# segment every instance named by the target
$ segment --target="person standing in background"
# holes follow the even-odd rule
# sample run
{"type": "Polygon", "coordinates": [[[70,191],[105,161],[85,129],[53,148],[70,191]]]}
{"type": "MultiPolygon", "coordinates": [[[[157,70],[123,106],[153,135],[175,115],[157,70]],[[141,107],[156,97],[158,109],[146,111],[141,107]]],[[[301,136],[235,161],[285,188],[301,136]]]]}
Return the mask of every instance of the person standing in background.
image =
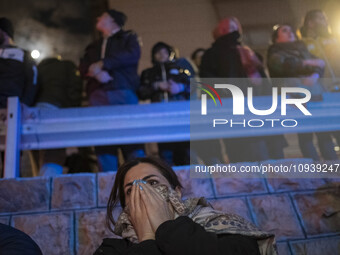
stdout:
{"type": "MultiPolygon", "coordinates": [[[[303,42],[296,39],[296,35],[290,25],[277,25],[273,31],[272,40],[273,44],[269,47],[267,57],[267,63],[271,78],[290,78],[285,80],[285,86],[300,87],[307,89],[311,92],[311,101],[319,101],[323,100],[323,88],[320,83],[320,78],[323,74],[325,64],[323,60],[315,58],[308,50],[303,42]]],[[[329,132],[320,132],[315,133],[318,141],[320,151],[324,159],[329,160],[336,160],[337,158],[332,140],[329,132]]],[[[318,153],[313,143],[313,133],[299,133],[298,136],[300,150],[305,158],[313,158],[316,162],[320,160],[318,153]]]]}
{"type": "MultiPolygon", "coordinates": [[[[190,82],[189,77],[191,72],[179,65],[172,47],[163,42],[158,42],[153,46],[151,54],[151,59],[153,66],[143,71],[141,75],[141,85],[138,93],[141,100],[145,100],[149,99],[153,102],[164,102],[188,100],[190,99],[190,82]]],[[[159,154],[161,158],[171,165],[186,165],[190,164],[190,142],[177,142],[175,143],[159,143],[158,146],[159,154]]]]}
{"type": "Polygon", "coordinates": [[[37,89],[37,68],[35,63],[28,52],[14,45],[14,29],[10,20],[2,16],[0,19],[0,108],[6,108],[7,104],[7,97],[19,97],[19,101],[29,106],[33,105],[37,89]]]}
{"type": "Polygon", "coordinates": [[[323,77],[329,79],[328,83],[324,84],[327,91],[340,92],[340,67],[339,63],[340,57],[340,40],[331,34],[327,18],[324,12],[320,10],[311,10],[306,14],[303,25],[300,30],[301,36],[309,51],[312,55],[325,61],[325,73],[323,77]]]}
{"type": "MultiPolygon", "coordinates": [[[[300,31],[302,38],[308,49],[310,53],[319,58],[323,59],[325,62],[325,72],[323,81],[323,85],[327,91],[336,92],[340,92],[340,67],[339,63],[340,59],[340,40],[331,33],[326,15],[320,10],[311,10],[306,14],[303,25],[300,31]]],[[[340,130],[332,133],[337,142],[338,146],[340,146],[340,130]]]]}
{"type": "MultiPolygon", "coordinates": [[[[210,48],[206,50],[202,58],[200,69],[200,78],[243,78],[244,84],[239,84],[239,88],[245,93],[248,86],[253,87],[254,91],[254,95],[263,95],[265,90],[268,89],[262,78],[264,68],[261,62],[250,48],[241,43],[242,27],[236,17],[229,17],[220,21],[214,30],[213,34],[215,41],[210,48]]],[[[226,145],[226,149],[230,162],[260,161],[269,159],[269,156],[265,139],[261,137],[248,137],[246,138],[233,138],[223,139],[226,145]]],[[[216,141],[209,141],[210,145],[209,148],[215,148],[220,147],[216,141]]],[[[215,152],[216,157],[215,161],[222,156],[215,152]]]]}
{"type": "Polygon", "coordinates": [[[193,53],[192,52],[191,59],[195,65],[195,68],[197,69],[197,73],[199,69],[200,68],[203,55],[204,55],[205,49],[201,48],[196,49],[193,53]]]}
{"type": "MultiPolygon", "coordinates": [[[[90,106],[122,105],[127,104],[138,104],[138,98],[136,94],[139,84],[139,77],[137,73],[138,62],[141,54],[139,42],[136,34],[131,31],[125,31],[122,29],[127,19],[125,13],[112,9],[105,12],[97,18],[96,29],[103,35],[100,39],[90,44],[86,49],[85,54],[80,63],[80,70],[81,74],[87,81],[86,90],[90,106]]],[[[109,171],[116,170],[118,165],[118,148],[120,147],[123,153],[124,159],[132,159],[137,156],[144,156],[143,145],[125,145],[123,146],[106,146],[96,147],[96,152],[99,164],[102,171],[109,171]]]]}
{"type": "MultiPolygon", "coordinates": [[[[20,102],[32,107],[35,99],[37,88],[37,68],[35,63],[27,51],[15,46],[14,41],[14,28],[11,21],[5,17],[1,17],[0,20],[0,109],[4,109],[7,108],[7,99],[10,97],[19,97],[20,102]]],[[[4,158],[4,152],[0,152],[2,164],[3,166],[4,158]]],[[[2,175],[2,170],[0,170],[0,178],[2,175]]]]}

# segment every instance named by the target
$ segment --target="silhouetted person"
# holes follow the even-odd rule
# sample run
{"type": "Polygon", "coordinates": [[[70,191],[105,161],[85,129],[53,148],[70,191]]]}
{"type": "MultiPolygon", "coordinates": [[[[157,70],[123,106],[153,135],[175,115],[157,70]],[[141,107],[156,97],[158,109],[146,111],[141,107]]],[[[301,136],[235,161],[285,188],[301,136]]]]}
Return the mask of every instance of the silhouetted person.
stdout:
{"type": "Polygon", "coordinates": [[[21,102],[29,106],[33,105],[36,92],[37,86],[37,69],[33,60],[28,52],[14,45],[14,29],[10,20],[3,17],[0,20],[0,108],[6,108],[7,104],[7,98],[15,96],[19,98],[21,102]]]}

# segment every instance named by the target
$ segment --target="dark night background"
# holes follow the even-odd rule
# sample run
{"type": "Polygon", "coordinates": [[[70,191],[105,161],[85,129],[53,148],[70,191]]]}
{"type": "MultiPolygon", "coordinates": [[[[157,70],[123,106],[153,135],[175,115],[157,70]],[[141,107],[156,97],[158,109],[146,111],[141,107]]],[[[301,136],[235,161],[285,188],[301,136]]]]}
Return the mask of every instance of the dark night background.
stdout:
{"type": "Polygon", "coordinates": [[[93,22],[97,14],[98,6],[105,5],[106,1],[100,1],[82,0],[12,0],[2,0],[0,3],[0,15],[9,18],[13,22],[15,29],[15,34],[14,39],[16,44],[21,47],[30,51],[36,49],[40,51],[41,55],[38,61],[46,57],[59,55],[64,59],[72,60],[77,63],[83,52],[86,46],[93,38],[94,33],[93,22]]]}

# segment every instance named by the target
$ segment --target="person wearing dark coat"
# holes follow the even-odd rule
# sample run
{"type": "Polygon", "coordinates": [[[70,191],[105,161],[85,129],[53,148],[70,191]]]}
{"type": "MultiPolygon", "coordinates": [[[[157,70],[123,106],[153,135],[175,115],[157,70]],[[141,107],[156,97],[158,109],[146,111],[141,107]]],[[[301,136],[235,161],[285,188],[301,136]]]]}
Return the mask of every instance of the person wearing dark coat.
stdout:
{"type": "MultiPolygon", "coordinates": [[[[222,19],[213,32],[215,41],[211,47],[206,50],[202,58],[200,69],[200,78],[244,78],[243,83],[238,85],[242,91],[246,96],[248,87],[253,87],[253,96],[265,95],[270,87],[267,83],[262,81],[264,73],[263,65],[254,52],[248,47],[241,44],[241,39],[242,29],[238,20],[234,17],[222,19]]],[[[224,139],[227,154],[230,162],[262,161],[269,159],[269,155],[265,138],[259,137],[249,137],[245,138],[232,138],[224,139]]],[[[218,143],[211,141],[209,148],[219,148],[218,143]]],[[[217,158],[222,157],[215,152],[217,158]]],[[[225,96],[231,96],[230,94],[225,96]]]]}
{"type": "MultiPolygon", "coordinates": [[[[272,38],[273,44],[269,47],[267,57],[267,63],[270,75],[273,78],[290,78],[285,80],[285,84],[295,87],[301,87],[307,89],[311,92],[311,101],[319,101],[323,100],[322,94],[324,91],[319,79],[323,75],[325,63],[322,59],[318,59],[309,52],[304,42],[297,40],[292,28],[288,25],[277,25],[273,33],[272,38]]],[[[320,151],[324,159],[331,160],[336,160],[337,156],[334,150],[334,145],[331,136],[329,132],[316,133],[316,135],[320,151]]],[[[320,159],[317,151],[313,143],[313,133],[298,133],[299,147],[304,157],[313,159],[319,161],[320,159]]]]}
{"type": "Polygon", "coordinates": [[[136,94],[139,84],[139,77],[137,73],[138,62],[141,54],[140,47],[137,35],[132,31],[126,31],[122,29],[125,23],[127,18],[124,13],[114,10],[108,10],[98,17],[96,28],[102,33],[102,37],[89,45],[86,49],[84,57],[80,60],[80,69],[81,75],[87,80],[86,89],[90,106],[110,105],[119,104],[137,104],[138,100],[136,94]]]}
{"type": "MultiPolygon", "coordinates": [[[[172,47],[163,42],[158,42],[152,47],[151,56],[153,66],[143,71],[141,75],[141,84],[138,92],[140,100],[145,100],[149,99],[152,103],[161,102],[167,103],[173,101],[190,100],[190,72],[188,69],[184,68],[178,64],[178,61],[175,57],[175,53],[172,47]]],[[[176,143],[159,143],[158,148],[160,157],[172,165],[186,165],[190,164],[190,142],[178,142],[176,143]]],[[[185,61],[183,59],[180,63],[184,65],[185,61]]]]}
{"type": "Polygon", "coordinates": [[[181,195],[181,185],[175,172],[164,162],[156,158],[149,157],[136,159],[126,163],[119,168],[116,176],[115,181],[109,200],[107,210],[107,221],[111,230],[123,239],[106,238],[93,254],[98,255],[121,254],[160,255],[164,254],[191,255],[271,255],[277,255],[274,236],[260,230],[256,226],[237,215],[214,210],[203,198],[189,198],[183,202],[181,195]],[[116,220],[112,214],[119,202],[123,209],[116,220]]]}
{"type": "Polygon", "coordinates": [[[35,63],[27,51],[15,46],[13,39],[14,37],[14,29],[10,20],[2,16],[0,19],[0,108],[7,108],[7,101],[8,97],[19,97],[19,101],[29,106],[33,105],[35,99],[37,88],[37,68],[35,63]]]}
{"type": "Polygon", "coordinates": [[[139,96],[141,100],[145,100],[149,99],[153,102],[163,102],[184,100],[188,100],[190,96],[190,84],[188,70],[180,67],[177,63],[177,59],[175,57],[175,53],[172,47],[167,44],[162,42],[158,42],[153,47],[151,53],[151,58],[153,66],[150,68],[143,70],[141,76],[141,80],[139,90],[139,96]]]}
{"type": "MultiPolygon", "coordinates": [[[[127,18],[125,14],[119,11],[111,9],[103,13],[97,20],[96,26],[97,30],[101,32],[102,36],[100,39],[90,44],[86,49],[85,55],[80,62],[80,72],[83,78],[87,79],[86,90],[90,106],[122,105],[127,104],[138,104],[138,98],[136,93],[139,85],[139,77],[137,73],[138,62],[141,54],[139,42],[136,34],[131,31],[122,30],[127,18]]],[[[137,156],[144,156],[144,150],[142,145],[133,145],[115,146],[103,146],[95,148],[99,164],[100,171],[109,171],[116,170],[118,165],[118,148],[121,148],[125,160],[131,159],[137,156]]]]}
{"type": "Polygon", "coordinates": [[[38,66],[38,89],[36,103],[43,104],[49,104],[55,107],[59,108],[80,107],[82,99],[82,82],[77,66],[71,61],[53,57],[49,57],[41,61],[38,66]]]}
{"type": "Polygon", "coordinates": [[[0,223],[0,255],[43,255],[39,247],[28,235],[21,231],[10,226],[6,225],[0,223]]]}

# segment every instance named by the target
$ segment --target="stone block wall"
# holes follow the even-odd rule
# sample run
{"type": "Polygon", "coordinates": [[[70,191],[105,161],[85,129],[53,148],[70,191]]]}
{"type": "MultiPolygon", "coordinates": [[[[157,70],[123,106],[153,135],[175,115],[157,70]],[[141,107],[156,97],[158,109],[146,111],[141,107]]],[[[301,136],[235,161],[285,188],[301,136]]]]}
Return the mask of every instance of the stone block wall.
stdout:
{"type": "MultiPolygon", "coordinates": [[[[340,254],[340,179],[228,179],[224,178],[216,179],[190,179],[188,167],[178,167],[176,171],[184,188],[183,196],[205,196],[216,209],[238,214],[251,221],[264,230],[275,233],[277,238],[279,255],[333,255],[340,254]]],[[[105,226],[106,205],[114,179],[114,173],[82,174],[63,175],[51,178],[34,178],[0,179],[0,223],[9,224],[23,231],[29,235],[38,243],[44,254],[52,255],[57,254],[92,254],[100,244],[103,238],[114,236],[105,226]]],[[[119,209],[115,212],[118,216],[119,209]]]]}

